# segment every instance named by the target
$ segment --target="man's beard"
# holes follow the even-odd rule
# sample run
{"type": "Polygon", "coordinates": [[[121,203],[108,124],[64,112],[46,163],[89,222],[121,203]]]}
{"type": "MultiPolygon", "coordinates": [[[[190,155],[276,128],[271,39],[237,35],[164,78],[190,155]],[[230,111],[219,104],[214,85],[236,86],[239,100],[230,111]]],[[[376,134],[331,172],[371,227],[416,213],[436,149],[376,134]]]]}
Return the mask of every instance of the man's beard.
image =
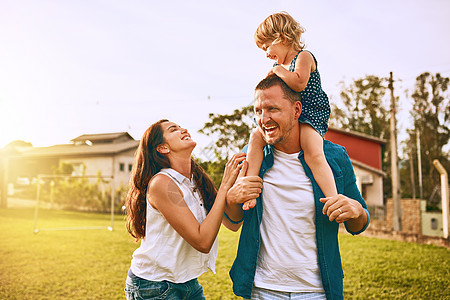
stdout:
{"type": "Polygon", "coordinates": [[[279,137],[277,140],[270,142],[267,141],[265,135],[263,135],[263,138],[266,143],[266,144],[271,145],[272,145],[272,146],[277,144],[281,142],[283,139],[283,137],[279,137]]]}

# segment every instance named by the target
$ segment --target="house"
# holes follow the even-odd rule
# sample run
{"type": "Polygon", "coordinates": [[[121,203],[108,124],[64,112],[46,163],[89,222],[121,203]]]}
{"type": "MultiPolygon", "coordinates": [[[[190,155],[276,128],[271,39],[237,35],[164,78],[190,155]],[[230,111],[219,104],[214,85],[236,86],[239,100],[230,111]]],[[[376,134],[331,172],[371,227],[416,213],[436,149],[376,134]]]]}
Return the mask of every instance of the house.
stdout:
{"type": "Polygon", "coordinates": [[[353,165],[358,186],[370,210],[375,210],[379,209],[383,210],[384,205],[383,188],[383,178],[385,174],[382,170],[382,150],[383,146],[386,142],[385,140],[360,133],[348,131],[330,127],[324,138],[345,147],[353,165]]]}
{"type": "Polygon", "coordinates": [[[19,152],[8,157],[7,171],[8,184],[16,183],[18,178],[33,178],[40,174],[52,175],[55,169],[62,163],[70,164],[74,167],[71,175],[80,176],[80,175],[93,176],[99,175],[113,177],[113,183],[115,187],[128,184],[129,179],[134,159],[134,155],[140,142],[131,137],[127,132],[119,132],[117,133],[91,134],[85,134],[71,140],[70,144],[55,145],[48,147],[31,147],[20,149],[19,152]]]}

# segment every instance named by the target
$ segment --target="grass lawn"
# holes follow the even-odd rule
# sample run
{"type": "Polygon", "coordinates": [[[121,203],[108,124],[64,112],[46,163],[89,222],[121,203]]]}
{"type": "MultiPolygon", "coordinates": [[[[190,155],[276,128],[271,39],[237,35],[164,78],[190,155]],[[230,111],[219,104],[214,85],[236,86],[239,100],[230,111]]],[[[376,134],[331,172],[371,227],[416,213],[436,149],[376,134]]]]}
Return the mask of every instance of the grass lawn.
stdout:
{"type": "MultiPolygon", "coordinates": [[[[123,288],[132,253],[138,246],[126,232],[123,216],[116,216],[114,231],[100,230],[43,231],[36,234],[32,234],[34,210],[27,208],[0,209],[0,299],[124,299],[123,288]]],[[[434,246],[341,235],[340,240],[345,277],[344,282],[344,297],[348,299],[450,299],[450,250],[434,246]]],[[[201,276],[200,281],[204,288],[207,299],[241,299],[233,296],[228,271],[231,266],[237,246],[238,234],[224,229],[220,231],[220,246],[215,275],[210,272],[201,276]]],[[[38,228],[88,226],[109,226],[109,215],[40,210],[38,228]]]]}

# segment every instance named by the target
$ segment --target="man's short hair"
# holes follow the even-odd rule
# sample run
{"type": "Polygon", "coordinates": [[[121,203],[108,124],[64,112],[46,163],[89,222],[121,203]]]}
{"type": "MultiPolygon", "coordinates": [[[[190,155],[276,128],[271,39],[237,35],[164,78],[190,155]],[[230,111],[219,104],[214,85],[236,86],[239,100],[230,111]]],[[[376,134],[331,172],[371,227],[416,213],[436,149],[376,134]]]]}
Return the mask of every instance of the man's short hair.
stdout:
{"type": "Polygon", "coordinates": [[[294,103],[301,100],[301,96],[300,93],[296,92],[289,87],[282,79],[275,74],[271,74],[259,82],[255,89],[255,91],[261,90],[265,90],[272,87],[276,85],[279,85],[283,91],[283,95],[285,99],[289,100],[292,103],[294,103]]]}

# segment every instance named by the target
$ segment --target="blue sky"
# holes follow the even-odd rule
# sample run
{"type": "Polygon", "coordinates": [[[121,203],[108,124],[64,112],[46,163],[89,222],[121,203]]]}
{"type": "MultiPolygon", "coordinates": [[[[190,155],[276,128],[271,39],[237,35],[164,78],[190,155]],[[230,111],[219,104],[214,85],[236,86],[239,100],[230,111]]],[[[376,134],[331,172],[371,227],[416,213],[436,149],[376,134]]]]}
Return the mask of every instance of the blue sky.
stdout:
{"type": "Polygon", "coordinates": [[[272,12],[287,11],[306,28],[304,39],[309,50],[313,52],[318,60],[324,88],[334,102],[339,103],[339,81],[349,82],[370,74],[387,77],[390,71],[394,72],[396,93],[400,98],[399,129],[401,133],[407,127],[410,99],[405,96],[405,91],[413,89],[416,76],[425,71],[437,72],[450,77],[450,40],[448,33],[450,26],[450,0],[409,1],[384,0],[376,1],[156,1],[150,0],[124,1],[112,0],[60,1],[0,0],[0,148],[15,139],[25,140],[38,147],[66,143],[81,134],[127,131],[138,140],[147,127],[156,120],[166,117],[188,129],[198,142],[197,153],[212,140],[196,132],[208,121],[208,113],[229,113],[252,102],[254,86],[266,75],[272,64],[254,43],[253,36],[256,27],[272,12]]]}

